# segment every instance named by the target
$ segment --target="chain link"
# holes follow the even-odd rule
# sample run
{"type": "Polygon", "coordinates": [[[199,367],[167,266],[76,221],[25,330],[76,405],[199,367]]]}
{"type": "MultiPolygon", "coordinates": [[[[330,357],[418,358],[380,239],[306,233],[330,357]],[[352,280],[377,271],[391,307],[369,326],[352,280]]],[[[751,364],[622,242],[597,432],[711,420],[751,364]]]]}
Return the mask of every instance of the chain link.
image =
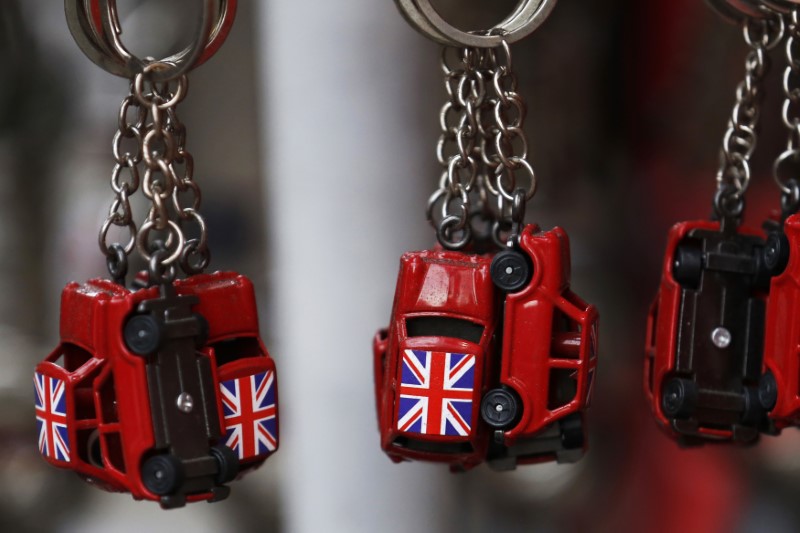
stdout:
{"type": "Polygon", "coordinates": [[[769,66],[767,51],[775,47],[782,40],[785,29],[783,18],[775,13],[770,16],[759,19],[746,19],[743,26],[744,39],[750,49],[745,59],[745,77],[736,88],[736,101],[730,116],[720,152],[720,165],[716,176],[717,186],[714,203],[715,211],[720,218],[738,221],[744,206],[744,194],[748,187],[751,177],[750,160],[755,149],[757,141],[757,128],[763,91],[763,81],[769,66]]]}
{"type": "Polygon", "coordinates": [[[470,193],[475,191],[478,179],[480,158],[477,150],[480,139],[480,114],[486,98],[486,79],[482,68],[486,52],[477,48],[465,48],[458,50],[459,63],[451,67],[448,56],[454,50],[446,47],[442,53],[441,65],[445,76],[445,88],[449,99],[440,110],[441,133],[437,145],[437,158],[443,169],[438,188],[429,199],[427,213],[428,219],[436,229],[439,242],[447,249],[461,249],[468,244],[472,236],[470,221],[472,203],[470,193]]]}
{"type": "Polygon", "coordinates": [[[782,193],[781,198],[782,210],[786,216],[798,211],[800,207],[800,182],[797,177],[800,170],[800,9],[794,8],[786,16],[786,32],[788,36],[785,45],[785,53],[786,65],[784,72],[782,84],[785,99],[782,109],[782,121],[788,132],[787,144],[786,148],[778,157],[773,166],[773,174],[775,181],[782,193]]]}
{"type": "Polygon", "coordinates": [[[205,222],[199,212],[202,197],[200,189],[193,178],[194,170],[193,158],[186,148],[186,128],[177,115],[177,106],[188,92],[188,80],[184,75],[169,83],[155,83],[149,80],[149,74],[166,67],[165,63],[153,62],[132,80],[130,94],[124,99],[120,108],[118,129],[112,144],[116,164],[112,172],[111,186],[116,195],[100,232],[99,241],[101,251],[106,255],[110,273],[117,280],[124,279],[127,268],[127,259],[135,247],[148,264],[152,280],[169,281],[174,278],[177,263],[187,275],[199,274],[207,267],[210,256],[205,222]],[[134,221],[129,198],[140,188],[150,203],[148,214],[139,228],[134,221]],[[109,229],[114,226],[128,229],[129,238],[125,245],[119,243],[107,244],[109,229]],[[188,232],[197,236],[187,240],[188,232]]]}
{"type": "Polygon", "coordinates": [[[481,49],[465,48],[458,51],[459,64],[451,66],[448,57],[454,49],[446,47],[442,55],[442,68],[445,75],[445,87],[449,98],[440,111],[441,132],[437,145],[437,159],[443,169],[438,188],[429,199],[427,212],[429,220],[437,230],[438,241],[447,249],[462,249],[474,237],[479,240],[476,221],[488,222],[490,237],[499,247],[511,242],[523,219],[525,204],[536,192],[536,176],[528,160],[528,142],[523,129],[527,108],[523,99],[517,91],[517,79],[512,69],[511,52],[507,42],[496,49],[481,49]]]}

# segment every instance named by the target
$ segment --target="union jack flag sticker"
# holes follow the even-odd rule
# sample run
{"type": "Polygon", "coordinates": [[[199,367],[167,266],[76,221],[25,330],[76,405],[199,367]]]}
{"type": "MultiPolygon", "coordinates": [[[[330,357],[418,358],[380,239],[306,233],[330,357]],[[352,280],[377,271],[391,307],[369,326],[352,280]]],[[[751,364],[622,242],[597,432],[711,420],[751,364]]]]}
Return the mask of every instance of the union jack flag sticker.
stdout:
{"type": "Polygon", "coordinates": [[[412,350],[408,349],[403,352],[397,424],[398,431],[433,435],[466,436],[470,435],[473,416],[473,404],[476,355],[443,352],[412,350]]]}
{"type": "Polygon", "coordinates": [[[42,455],[55,461],[70,462],[70,446],[67,426],[65,384],[63,380],[47,376],[36,371],[34,376],[35,394],[35,406],[39,448],[42,455]]]}
{"type": "Polygon", "coordinates": [[[220,386],[225,427],[225,444],[237,452],[240,460],[268,454],[276,450],[278,445],[275,388],[275,371],[269,370],[265,372],[221,382],[220,386]]]}

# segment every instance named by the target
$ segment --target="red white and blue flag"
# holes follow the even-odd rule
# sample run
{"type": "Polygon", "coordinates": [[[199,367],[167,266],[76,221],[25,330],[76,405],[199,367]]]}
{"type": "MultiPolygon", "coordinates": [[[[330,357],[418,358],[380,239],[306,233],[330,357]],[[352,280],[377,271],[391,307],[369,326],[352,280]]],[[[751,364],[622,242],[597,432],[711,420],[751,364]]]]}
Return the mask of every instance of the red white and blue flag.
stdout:
{"type": "Polygon", "coordinates": [[[36,372],[34,376],[35,394],[35,406],[38,434],[39,450],[44,456],[57,461],[70,462],[70,456],[69,437],[67,427],[65,381],[36,372]]]}
{"type": "Polygon", "coordinates": [[[476,355],[442,352],[414,350],[406,349],[403,354],[401,382],[400,386],[397,427],[398,431],[434,435],[465,436],[470,434],[473,415],[473,404],[476,355]]]}
{"type": "Polygon", "coordinates": [[[234,450],[242,460],[270,453],[277,449],[277,427],[275,389],[275,374],[272,369],[265,372],[221,382],[220,386],[226,435],[225,444],[234,450]]]}

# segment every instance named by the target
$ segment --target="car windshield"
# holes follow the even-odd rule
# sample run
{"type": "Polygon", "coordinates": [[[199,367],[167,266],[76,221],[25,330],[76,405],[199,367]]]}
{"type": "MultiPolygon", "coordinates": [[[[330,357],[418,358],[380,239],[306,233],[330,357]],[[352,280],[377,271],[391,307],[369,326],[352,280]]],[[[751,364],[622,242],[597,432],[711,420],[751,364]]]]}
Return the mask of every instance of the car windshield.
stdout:
{"type": "Polygon", "coordinates": [[[407,337],[434,336],[439,336],[456,338],[477,344],[479,343],[484,330],[483,326],[467,320],[448,317],[426,316],[406,319],[407,337]]]}

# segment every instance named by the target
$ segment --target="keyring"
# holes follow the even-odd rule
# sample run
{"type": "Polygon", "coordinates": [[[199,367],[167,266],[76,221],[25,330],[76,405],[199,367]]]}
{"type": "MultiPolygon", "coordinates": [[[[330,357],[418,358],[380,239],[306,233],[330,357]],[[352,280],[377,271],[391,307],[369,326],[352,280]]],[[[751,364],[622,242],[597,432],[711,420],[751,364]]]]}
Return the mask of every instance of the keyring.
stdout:
{"type": "MultiPolygon", "coordinates": [[[[75,41],[91,61],[112,74],[131,79],[144,70],[150,61],[141,60],[129,52],[120,41],[121,29],[116,8],[116,0],[65,0],[65,9],[68,25],[75,41]]],[[[238,5],[237,0],[204,0],[201,24],[203,30],[194,43],[182,51],[160,61],[176,65],[174,68],[152,73],[152,80],[156,82],[169,81],[201,65],[214,56],[225,41],[233,24],[238,5]],[[210,30],[208,22],[212,17],[214,1],[219,1],[219,14],[210,30]],[[205,43],[202,47],[198,43],[205,43]]]]}
{"type": "Polygon", "coordinates": [[[769,8],[780,13],[787,14],[796,9],[800,8],[800,0],[762,0],[763,4],[769,8]]]}
{"type": "MultiPolygon", "coordinates": [[[[748,19],[759,19],[767,17],[768,13],[764,10],[759,0],[705,0],[708,5],[726,20],[732,23],[739,24],[748,19]]],[[[785,3],[788,0],[771,0],[774,2],[781,2],[785,3]]]]}
{"type": "Polygon", "coordinates": [[[549,15],[555,5],[556,0],[522,0],[511,14],[504,20],[493,28],[485,31],[466,32],[456,28],[443,19],[429,0],[394,0],[405,19],[416,29],[431,39],[446,45],[469,47],[492,48],[500,45],[503,40],[512,43],[524,38],[534,31],[549,15]]]}
{"type": "Polygon", "coordinates": [[[123,62],[119,58],[115,58],[111,51],[97,32],[90,15],[86,10],[86,0],[65,0],[65,13],[69,30],[81,51],[94,63],[110,73],[122,77],[131,77],[123,62]]]}

